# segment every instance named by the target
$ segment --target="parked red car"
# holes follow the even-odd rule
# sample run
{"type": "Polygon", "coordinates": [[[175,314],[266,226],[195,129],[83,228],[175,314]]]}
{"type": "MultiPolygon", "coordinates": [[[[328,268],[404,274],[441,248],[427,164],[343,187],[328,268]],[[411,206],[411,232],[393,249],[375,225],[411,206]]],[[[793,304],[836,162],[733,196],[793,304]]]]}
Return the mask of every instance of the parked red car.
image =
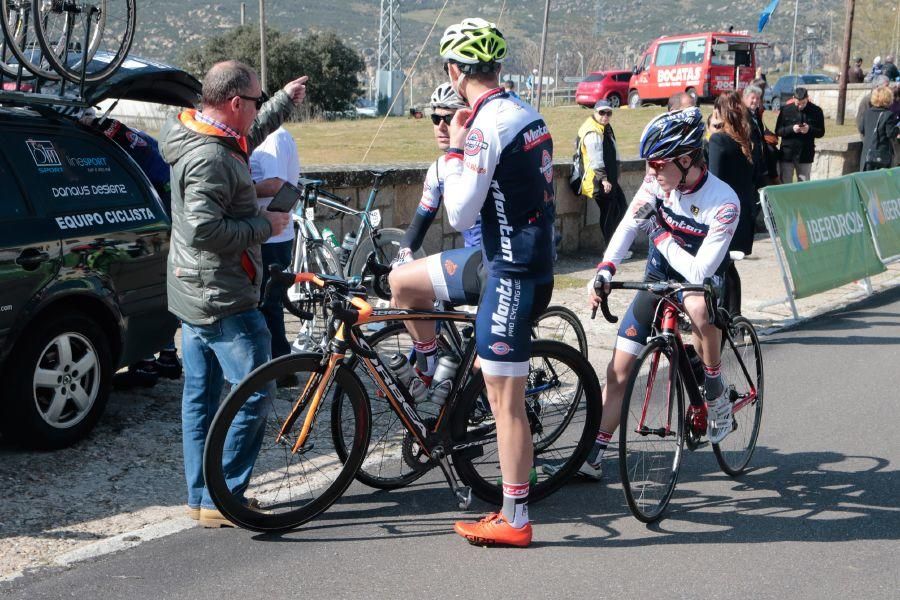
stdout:
{"type": "Polygon", "coordinates": [[[606,71],[596,71],[589,74],[576,88],[576,102],[583,106],[592,108],[598,99],[606,99],[614,109],[618,107],[627,99],[629,87],[629,81],[633,72],[626,70],[610,70],[606,71]]]}

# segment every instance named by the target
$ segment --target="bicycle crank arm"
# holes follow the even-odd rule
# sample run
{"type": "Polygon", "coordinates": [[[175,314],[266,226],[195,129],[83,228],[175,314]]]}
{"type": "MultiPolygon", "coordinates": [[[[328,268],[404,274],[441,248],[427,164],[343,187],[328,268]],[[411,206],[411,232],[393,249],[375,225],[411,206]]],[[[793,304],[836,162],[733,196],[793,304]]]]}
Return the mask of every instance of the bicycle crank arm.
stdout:
{"type": "Polygon", "coordinates": [[[471,504],[472,498],[472,492],[470,487],[461,485],[457,481],[456,476],[450,464],[448,456],[444,455],[438,460],[438,464],[442,471],[446,479],[457,502],[457,506],[463,510],[467,510],[471,504]]]}

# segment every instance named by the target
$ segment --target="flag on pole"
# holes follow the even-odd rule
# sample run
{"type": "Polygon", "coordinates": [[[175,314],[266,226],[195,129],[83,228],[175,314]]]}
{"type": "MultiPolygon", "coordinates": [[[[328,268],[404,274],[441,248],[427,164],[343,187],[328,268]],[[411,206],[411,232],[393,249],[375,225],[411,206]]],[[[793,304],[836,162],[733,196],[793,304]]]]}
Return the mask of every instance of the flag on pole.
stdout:
{"type": "Polygon", "coordinates": [[[760,15],[758,25],[758,32],[762,32],[763,29],[776,9],[778,5],[780,0],[772,0],[765,8],[760,15]]]}

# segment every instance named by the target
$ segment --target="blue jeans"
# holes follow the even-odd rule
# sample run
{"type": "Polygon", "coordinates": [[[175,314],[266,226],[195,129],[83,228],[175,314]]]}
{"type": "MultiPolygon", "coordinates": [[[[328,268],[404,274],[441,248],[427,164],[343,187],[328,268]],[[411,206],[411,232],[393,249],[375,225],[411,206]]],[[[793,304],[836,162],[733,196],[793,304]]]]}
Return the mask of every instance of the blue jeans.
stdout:
{"type": "MultiPolygon", "coordinates": [[[[286,336],[284,320],[284,311],[282,303],[282,297],[286,287],[279,285],[273,285],[268,299],[261,304],[260,308],[272,337],[271,347],[272,357],[278,357],[290,353],[290,345],[286,336]]],[[[264,290],[269,278],[268,274],[270,265],[277,264],[284,268],[289,267],[292,261],[293,241],[266,243],[261,245],[263,267],[262,290],[264,290]]]]}
{"type": "MultiPolygon", "coordinates": [[[[230,316],[209,325],[182,324],[182,355],[184,374],[184,385],[182,405],[183,446],[185,471],[189,507],[215,508],[204,482],[203,469],[203,456],[207,434],[218,409],[225,379],[232,385],[238,384],[255,368],[270,360],[271,337],[261,313],[256,309],[230,316]]],[[[246,488],[261,445],[265,419],[269,406],[269,395],[274,393],[274,382],[269,390],[248,400],[234,419],[227,437],[223,456],[225,476],[230,490],[241,492],[246,488]]]]}

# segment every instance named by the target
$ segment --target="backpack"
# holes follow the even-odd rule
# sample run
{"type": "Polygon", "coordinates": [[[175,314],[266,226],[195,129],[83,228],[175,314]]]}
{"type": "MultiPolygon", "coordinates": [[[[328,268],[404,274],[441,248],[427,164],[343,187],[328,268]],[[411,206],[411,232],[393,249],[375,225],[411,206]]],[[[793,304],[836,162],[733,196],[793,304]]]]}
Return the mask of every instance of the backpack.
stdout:
{"type": "Polygon", "coordinates": [[[579,195],[581,191],[582,182],[584,175],[583,158],[581,150],[581,143],[582,139],[580,136],[576,136],[575,143],[575,150],[573,156],[573,164],[572,173],[569,179],[569,186],[575,195],[579,195]]]}

